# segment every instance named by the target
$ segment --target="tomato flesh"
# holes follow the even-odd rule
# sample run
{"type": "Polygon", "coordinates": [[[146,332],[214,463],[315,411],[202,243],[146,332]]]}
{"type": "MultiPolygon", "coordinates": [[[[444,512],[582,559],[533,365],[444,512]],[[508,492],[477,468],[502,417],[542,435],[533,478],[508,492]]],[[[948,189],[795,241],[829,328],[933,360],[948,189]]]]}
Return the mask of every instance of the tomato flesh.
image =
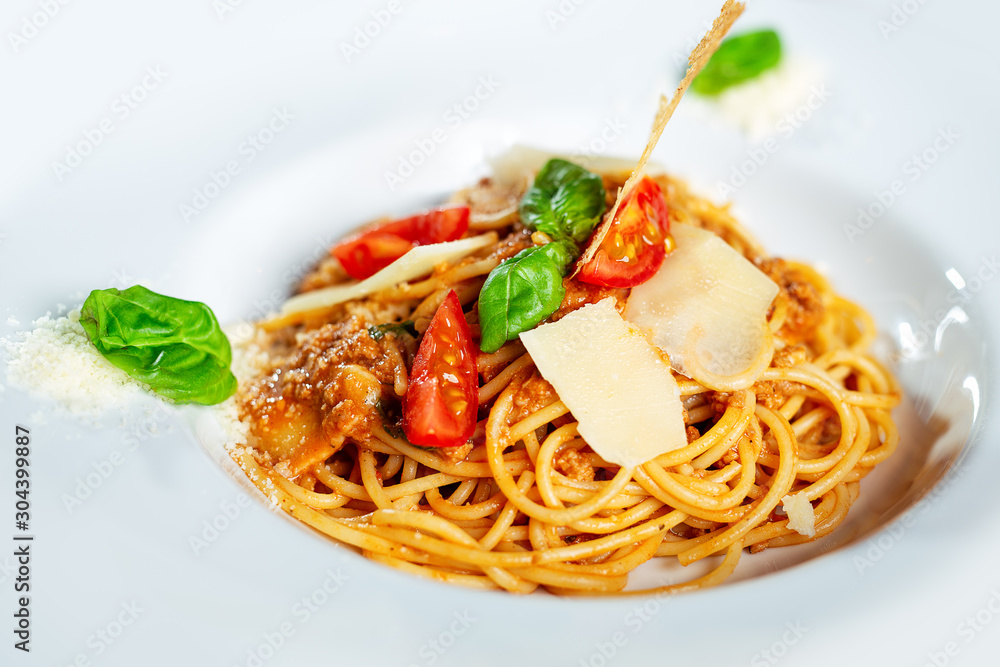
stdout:
{"type": "Polygon", "coordinates": [[[456,240],[462,237],[468,229],[469,211],[468,206],[453,206],[435,209],[394,221],[378,225],[358,235],[348,238],[331,248],[331,254],[338,259],[349,276],[363,280],[389,265],[416,245],[425,245],[456,240]]]}
{"type": "Polygon", "coordinates": [[[474,434],[478,413],[479,382],[476,360],[477,350],[456,292],[452,289],[436,312],[423,336],[412,366],[407,390],[403,400],[403,430],[408,440],[415,445],[434,447],[453,447],[465,444],[474,434]]]}
{"type": "Polygon", "coordinates": [[[669,232],[669,218],[665,200],[660,186],[646,175],[636,185],[621,204],[603,240],[591,259],[580,268],[576,276],[580,281],[603,286],[621,288],[633,287],[647,281],[661,267],[666,255],[666,243],[669,232]]]}

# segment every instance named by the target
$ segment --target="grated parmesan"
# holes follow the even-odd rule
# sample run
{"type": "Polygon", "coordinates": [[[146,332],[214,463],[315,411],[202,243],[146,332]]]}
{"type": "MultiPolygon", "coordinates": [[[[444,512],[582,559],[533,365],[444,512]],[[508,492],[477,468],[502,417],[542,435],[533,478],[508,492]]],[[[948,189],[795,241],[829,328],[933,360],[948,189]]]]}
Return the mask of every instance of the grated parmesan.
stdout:
{"type": "Polygon", "coordinates": [[[34,321],[32,331],[18,332],[14,339],[0,339],[0,347],[7,355],[7,380],[9,384],[23,388],[34,394],[52,398],[68,411],[81,416],[96,416],[112,408],[125,406],[131,401],[147,395],[148,387],[136,381],[105,359],[89,341],[79,321],[79,309],[75,308],[63,317],[53,318],[48,314],[34,321]]]}
{"type": "MultiPolygon", "coordinates": [[[[231,370],[237,378],[238,384],[242,386],[268,371],[270,363],[270,356],[267,351],[267,334],[250,322],[241,321],[225,326],[223,330],[231,344],[232,352],[231,370]]],[[[249,425],[240,419],[239,408],[235,394],[226,400],[210,408],[214,419],[214,439],[220,439],[224,447],[244,445],[249,441],[249,425]]],[[[216,456],[216,452],[209,452],[216,456]]]]}
{"type": "Polygon", "coordinates": [[[778,66],[749,81],[733,86],[711,100],[699,99],[702,103],[692,106],[709,115],[721,115],[726,121],[739,127],[747,134],[751,141],[761,141],[776,134],[785,127],[784,120],[808,103],[818,87],[822,87],[825,72],[822,67],[806,59],[785,57],[778,66]]]}

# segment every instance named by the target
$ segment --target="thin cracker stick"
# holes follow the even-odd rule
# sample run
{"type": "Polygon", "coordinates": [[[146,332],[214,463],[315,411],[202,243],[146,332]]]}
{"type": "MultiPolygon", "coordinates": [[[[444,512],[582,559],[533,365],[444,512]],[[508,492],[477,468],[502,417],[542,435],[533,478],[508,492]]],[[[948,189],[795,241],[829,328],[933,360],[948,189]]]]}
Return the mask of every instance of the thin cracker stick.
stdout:
{"type": "Polygon", "coordinates": [[[579,272],[580,268],[593,258],[604,239],[623,199],[641,177],[649,156],[659,140],[666,125],[691,82],[715,52],[724,37],[745,8],[744,3],[731,0],[726,0],[711,29],[693,50],[689,58],[689,66],[684,77],[670,100],[661,94],[657,112],[647,144],[635,168],[619,192],[613,207],[598,228],[594,237],[577,263],[573,276],[579,272]]]}

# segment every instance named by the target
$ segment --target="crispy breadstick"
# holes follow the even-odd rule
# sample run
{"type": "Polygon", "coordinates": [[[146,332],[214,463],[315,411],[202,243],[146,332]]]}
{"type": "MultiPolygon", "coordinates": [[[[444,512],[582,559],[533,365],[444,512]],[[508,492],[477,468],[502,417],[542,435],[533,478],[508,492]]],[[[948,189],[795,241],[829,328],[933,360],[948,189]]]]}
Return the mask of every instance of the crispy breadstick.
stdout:
{"type": "Polygon", "coordinates": [[[691,82],[712,56],[735,21],[742,13],[745,8],[744,3],[731,0],[726,0],[711,29],[693,50],[690,56],[687,72],[670,100],[661,94],[658,109],[648,141],[635,168],[619,192],[613,207],[595,233],[594,237],[577,263],[573,276],[592,258],[603,241],[623,199],[641,177],[650,154],[658,142],[666,125],[691,82]]]}

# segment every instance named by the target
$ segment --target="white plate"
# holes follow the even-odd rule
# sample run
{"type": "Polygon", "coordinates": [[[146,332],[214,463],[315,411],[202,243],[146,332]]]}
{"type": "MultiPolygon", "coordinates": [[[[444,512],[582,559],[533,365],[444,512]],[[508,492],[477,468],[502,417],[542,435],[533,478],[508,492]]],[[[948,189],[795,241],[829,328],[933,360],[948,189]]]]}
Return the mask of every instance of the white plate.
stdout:
{"type": "MultiPolygon", "coordinates": [[[[166,415],[150,403],[96,427],[55,413],[50,403],[10,387],[2,394],[3,429],[32,428],[32,654],[2,647],[3,664],[178,664],[283,665],[360,660],[374,664],[662,664],[665,660],[701,664],[983,664],[1000,649],[1000,580],[993,563],[1000,547],[996,442],[995,354],[997,287],[990,274],[1000,235],[990,222],[999,142],[992,122],[998,95],[988,84],[1000,60],[986,26],[999,12],[984,5],[975,21],[940,3],[785,2],[751,7],[740,26],[776,25],[791,51],[825,64],[831,96],[734,195],[738,212],[770,250],[820,263],[841,290],[873,309],[888,341],[912,333],[936,334],[899,369],[913,402],[901,456],[867,480],[841,548],[789,569],[670,600],[566,600],[476,593],[424,582],[359,559],[243,497],[240,485],[205,454],[190,431],[191,414],[166,415]],[[844,228],[898,179],[904,184],[886,213],[851,244],[844,228]],[[915,178],[907,162],[949,127],[959,137],[915,178]],[[958,450],[960,473],[925,491],[958,450]],[[64,500],[90,481],[90,495],[70,514],[64,500]],[[915,509],[882,532],[869,531],[915,502],[915,509]],[[956,275],[968,285],[954,297],[956,275]]],[[[370,2],[345,8],[239,3],[220,18],[213,3],[190,1],[154,9],[109,1],[61,6],[50,20],[36,19],[40,4],[19,1],[2,10],[11,31],[44,22],[18,49],[0,75],[15,101],[2,112],[10,140],[0,161],[0,325],[7,336],[59,304],[77,304],[89,289],[139,281],[164,292],[207,301],[224,320],[253,316],[282,298],[292,275],[342,231],[374,215],[408,211],[471,179],[484,154],[516,141],[575,149],[608,131],[610,152],[628,155],[641,148],[659,89],[671,89],[689,43],[718,8],[710,1],[653,9],[638,3],[507,3],[488,8],[449,3],[370,2]],[[107,118],[112,129],[61,182],[51,166],[107,118]],[[396,191],[386,188],[385,173],[422,145],[429,156],[396,191]],[[367,27],[375,37],[348,61],[341,46],[367,27]],[[179,207],[193,202],[195,188],[210,198],[203,212],[186,220],[179,207]],[[479,90],[460,124],[454,108],[479,90]],[[251,134],[270,141],[261,150],[244,143],[251,134]],[[218,173],[231,161],[240,168],[228,181],[218,173]]],[[[683,103],[655,157],[709,192],[755,148],[736,129],[708,121],[683,103]]],[[[0,558],[4,613],[14,611],[12,557],[0,558]]],[[[0,458],[0,480],[13,480],[13,453],[0,458]]],[[[776,551],[755,560],[766,571],[778,565],[776,551]]],[[[13,484],[4,492],[13,522],[13,484]]]]}

